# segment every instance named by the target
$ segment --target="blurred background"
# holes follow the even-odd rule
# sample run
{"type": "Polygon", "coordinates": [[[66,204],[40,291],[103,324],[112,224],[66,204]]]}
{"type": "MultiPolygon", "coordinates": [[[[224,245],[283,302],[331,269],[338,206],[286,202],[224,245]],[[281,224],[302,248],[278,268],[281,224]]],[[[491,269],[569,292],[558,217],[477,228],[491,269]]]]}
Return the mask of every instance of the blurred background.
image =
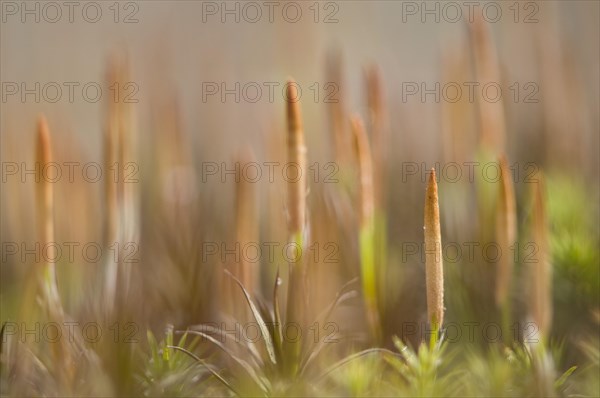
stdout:
{"type": "MultiPolygon", "coordinates": [[[[380,248],[386,271],[383,281],[385,341],[404,332],[402,324],[426,322],[424,262],[420,255],[407,254],[407,244],[422,244],[425,177],[431,167],[438,169],[443,241],[455,243],[466,251],[465,242],[494,243],[494,226],[488,216],[495,207],[495,194],[487,192],[478,167],[471,182],[464,162],[494,162],[503,154],[514,173],[519,248],[531,240],[531,181],[544,174],[553,282],[553,338],[567,343],[565,366],[581,356],[573,342],[583,335],[598,336],[599,298],[599,209],[600,3],[594,1],[476,2],[472,9],[460,2],[349,1],[295,2],[252,2],[152,1],[76,2],[72,10],[63,2],[1,2],[0,46],[2,194],[0,231],[2,235],[1,299],[2,321],[20,319],[27,271],[38,262],[22,256],[22,244],[32,248],[37,238],[34,178],[23,171],[34,167],[36,120],[41,113],[48,119],[55,161],[66,162],[100,165],[104,177],[95,182],[86,181],[76,168],[73,183],[64,176],[54,185],[56,242],[98,243],[104,250],[100,261],[89,261],[81,254],[57,263],[59,287],[66,313],[81,321],[98,319],[108,242],[134,243],[122,251],[136,260],[119,280],[116,318],[136,321],[139,340],[145,340],[145,327],[160,332],[167,322],[179,328],[220,318],[223,310],[221,267],[231,267],[232,258],[206,254],[207,242],[232,245],[239,240],[239,186],[233,177],[219,174],[243,157],[263,164],[263,175],[247,197],[252,218],[249,242],[287,242],[286,184],[277,167],[274,181],[267,180],[265,162],[286,162],[285,98],[282,91],[289,77],[300,86],[308,162],[320,172],[311,182],[307,199],[310,238],[324,253],[333,242],[335,262],[326,265],[321,257],[311,264],[311,295],[315,308],[330,302],[343,284],[359,275],[356,200],[356,162],[350,135],[349,116],[361,115],[370,134],[376,170],[376,205],[385,226],[380,248]],[[116,113],[124,136],[117,159],[128,167],[111,211],[109,132],[116,113]],[[488,82],[502,89],[498,102],[487,98],[481,87],[488,82]],[[459,164],[463,176],[457,182],[443,172],[448,164],[459,164]],[[9,242],[18,244],[18,253],[7,252],[9,242]],[[469,99],[469,82],[480,82],[469,99]],[[372,90],[376,91],[381,105],[373,105],[372,90]],[[325,178],[333,169],[335,183],[325,178]],[[463,91],[455,101],[455,87],[463,91]]],[[[446,262],[447,322],[492,321],[498,318],[493,300],[493,264],[477,250],[474,258],[446,262]]],[[[526,265],[519,254],[511,293],[515,319],[526,322],[529,281],[525,276],[526,265]]],[[[274,261],[264,258],[252,268],[258,294],[270,298],[277,265],[286,264],[279,250],[274,261]]],[[[336,315],[344,330],[362,332],[362,313],[349,306],[336,315]]],[[[419,341],[416,335],[404,337],[413,344],[419,341]]]]}

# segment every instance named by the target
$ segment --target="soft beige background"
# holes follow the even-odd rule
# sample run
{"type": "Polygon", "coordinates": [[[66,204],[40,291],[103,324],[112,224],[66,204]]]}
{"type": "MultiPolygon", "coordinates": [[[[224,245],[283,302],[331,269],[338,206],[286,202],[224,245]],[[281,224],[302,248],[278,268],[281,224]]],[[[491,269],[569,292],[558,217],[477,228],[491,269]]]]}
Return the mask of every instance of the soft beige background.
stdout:
{"type": "MultiPolygon", "coordinates": [[[[366,116],[363,67],[375,63],[380,66],[385,84],[391,139],[389,150],[392,166],[402,161],[442,162],[440,104],[413,100],[403,104],[401,93],[402,82],[440,82],[445,58],[465,58],[468,42],[465,23],[433,22],[422,23],[416,15],[402,22],[402,1],[338,1],[337,24],[313,23],[309,8],[314,2],[301,2],[304,17],[297,24],[286,23],[277,12],[274,24],[264,19],[256,23],[221,23],[216,17],[202,23],[202,1],[138,1],[137,24],[114,23],[109,2],[100,2],[104,14],[99,23],[87,23],[76,10],[74,23],[67,22],[65,14],[59,23],[22,23],[17,16],[7,16],[0,29],[1,81],[6,82],[98,82],[103,84],[109,54],[127,52],[131,61],[132,79],[139,87],[135,108],[139,142],[137,157],[151,163],[154,159],[147,146],[166,107],[175,97],[180,105],[181,127],[194,145],[189,148],[196,162],[230,160],[238,149],[249,143],[260,161],[268,158],[269,141],[283,139],[284,101],[279,95],[273,103],[263,100],[255,104],[200,100],[202,82],[283,82],[291,75],[305,88],[315,82],[326,83],[325,68],[327,51],[338,48],[343,54],[346,86],[342,94],[348,110],[366,116]]],[[[536,24],[514,23],[509,2],[500,2],[504,15],[492,28],[505,82],[536,82],[540,89],[538,104],[506,103],[509,158],[524,163],[534,160],[546,168],[560,168],[574,175],[597,178],[598,162],[600,37],[599,22],[600,3],[596,1],[540,1],[536,24]],[[547,146],[548,131],[560,124],[560,132],[552,136],[550,148],[541,154],[538,148],[547,146]]],[[[15,95],[1,105],[0,119],[1,155],[3,161],[32,161],[35,116],[46,113],[53,133],[57,156],[63,160],[100,161],[106,100],[94,104],[82,101],[80,95],[72,105],[63,99],[57,103],[21,103],[15,95]]],[[[18,229],[32,224],[31,184],[2,184],[2,231],[14,237],[18,229]]],[[[326,105],[303,100],[310,161],[330,159],[326,105]]],[[[84,222],[96,208],[74,195],[57,192],[60,198],[57,213],[73,215],[71,223],[84,222]]],[[[391,184],[392,196],[407,203],[421,203],[421,191],[417,180],[414,188],[391,184]]],[[[100,199],[100,187],[92,187],[94,201],[100,199]]],[[[468,141],[476,141],[475,130],[464,135],[468,141]]],[[[396,228],[404,221],[398,217],[389,227],[396,228]]]]}
{"type": "MultiPolygon", "coordinates": [[[[349,88],[346,94],[351,109],[363,111],[362,66],[375,62],[380,65],[387,84],[386,90],[392,112],[392,128],[399,133],[400,127],[417,130],[423,146],[431,144],[439,127],[438,104],[400,103],[401,81],[439,81],[441,53],[454,52],[465,39],[466,29],[462,23],[433,22],[431,16],[423,25],[415,15],[406,23],[402,22],[402,1],[338,1],[337,24],[313,23],[309,8],[314,2],[300,2],[304,13],[300,23],[286,23],[276,11],[276,23],[268,23],[265,16],[257,23],[222,23],[212,16],[207,23],[202,23],[202,1],[138,1],[137,24],[114,23],[110,2],[100,2],[104,14],[99,23],[86,23],[76,9],[74,23],[66,22],[66,14],[58,23],[34,22],[21,23],[17,16],[6,16],[7,22],[1,24],[1,81],[55,81],[102,82],[108,53],[125,48],[131,56],[134,80],[140,86],[138,110],[141,132],[148,127],[150,107],[161,97],[176,94],[181,102],[185,128],[199,140],[210,137],[212,155],[226,152],[234,140],[249,141],[274,126],[279,127],[282,115],[281,97],[274,105],[262,100],[256,105],[200,104],[201,81],[285,81],[287,76],[293,76],[301,83],[324,82],[325,53],[336,45],[343,51],[349,88]],[[409,122],[412,108],[429,117],[409,122]]],[[[514,24],[509,2],[500,2],[504,16],[493,28],[506,78],[512,81],[539,81],[539,68],[556,68],[556,65],[540,64],[536,43],[544,36],[562,51],[573,67],[572,76],[582,85],[585,104],[591,111],[585,134],[597,136],[598,128],[599,3],[595,1],[541,2],[536,16],[541,22],[533,24],[514,24]]],[[[103,103],[89,104],[84,101],[34,104],[10,100],[2,105],[2,141],[9,135],[18,135],[20,142],[28,142],[35,115],[42,111],[47,114],[57,134],[69,131],[82,138],[82,144],[95,154],[101,132],[103,103]]],[[[324,128],[324,107],[306,102],[309,140],[316,140],[324,128]]],[[[522,105],[508,116],[510,124],[539,112],[539,107],[522,105]]]]}

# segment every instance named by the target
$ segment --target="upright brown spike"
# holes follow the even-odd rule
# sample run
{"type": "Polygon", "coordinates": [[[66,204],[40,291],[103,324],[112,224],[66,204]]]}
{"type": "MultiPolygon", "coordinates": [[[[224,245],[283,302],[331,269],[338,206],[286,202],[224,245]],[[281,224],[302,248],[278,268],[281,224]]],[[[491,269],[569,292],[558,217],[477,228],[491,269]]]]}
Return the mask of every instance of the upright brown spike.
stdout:
{"type": "Polygon", "coordinates": [[[351,124],[354,141],[355,150],[358,162],[359,182],[359,217],[361,228],[373,220],[374,208],[373,177],[372,156],[368,138],[366,134],[362,120],[357,116],[351,117],[351,124]]]}
{"type": "MultiPolygon", "coordinates": [[[[104,152],[104,166],[106,171],[111,170],[115,170],[115,166],[120,160],[118,155],[119,135],[119,125],[118,108],[114,100],[110,99],[107,108],[107,120],[105,128],[103,154],[104,152]]],[[[106,208],[105,223],[105,244],[110,245],[115,241],[117,233],[117,206],[118,198],[117,185],[115,180],[120,181],[122,175],[118,175],[116,180],[112,174],[105,177],[105,204],[106,208]]],[[[110,86],[118,82],[116,60],[111,59],[107,71],[107,84],[110,86]]]]}
{"type": "Polygon", "coordinates": [[[373,179],[374,205],[378,210],[384,207],[384,188],[385,172],[384,167],[386,160],[385,135],[385,114],[380,69],[374,65],[366,69],[367,97],[370,119],[370,130],[372,143],[373,159],[373,179]]]}
{"type": "Polygon", "coordinates": [[[292,175],[288,181],[288,198],[289,232],[293,235],[302,233],[305,221],[306,205],[305,206],[306,194],[306,151],[299,98],[298,87],[294,80],[290,79],[287,84],[287,125],[288,131],[287,135],[288,157],[289,164],[297,168],[299,174],[297,178],[292,175]]]}
{"type": "MultiPolygon", "coordinates": [[[[55,223],[54,220],[54,193],[53,184],[42,175],[37,184],[37,202],[40,237],[42,245],[46,246],[54,242],[55,223]]],[[[44,298],[48,307],[49,313],[52,319],[61,319],[63,315],[62,307],[58,290],[58,285],[54,261],[50,260],[57,257],[54,255],[47,255],[48,259],[44,265],[43,270],[39,275],[40,287],[44,293],[44,298]]],[[[36,169],[43,170],[45,166],[53,161],[50,134],[47,122],[44,116],[40,116],[37,124],[36,169]]]]}
{"type": "Polygon", "coordinates": [[[336,49],[329,52],[327,59],[326,72],[327,80],[328,84],[335,88],[337,94],[334,101],[328,101],[329,125],[333,140],[334,158],[340,167],[347,164],[347,152],[350,146],[349,140],[347,136],[347,119],[344,107],[343,86],[343,67],[341,51],[336,49]]]}
{"type": "Polygon", "coordinates": [[[545,201],[545,186],[543,174],[539,173],[538,180],[533,183],[532,237],[537,250],[537,255],[535,259],[531,264],[531,284],[530,313],[539,330],[541,336],[547,337],[550,331],[552,320],[552,270],[550,261],[548,229],[545,201]]]}
{"type": "Polygon", "coordinates": [[[382,104],[381,81],[379,68],[375,65],[371,65],[373,66],[368,67],[365,72],[367,84],[367,100],[371,119],[373,124],[379,123],[379,115],[381,114],[383,105],[382,104]]]}
{"type": "MultiPolygon", "coordinates": [[[[105,180],[105,208],[104,243],[105,247],[109,247],[119,240],[120,230],[119,216],[120,204],[120,191],[119,186],[123,177],[120,153],[120,108],[114,98],[109,97],[107,108],[107,119],[104,138],[104,166],[107,173],[105,180]],[[109,169],[115,173],[108,174],[109,169]]],[[[118,262],[111,256],[107,256],[104,272],[103,299],[104,310],[109,313],[113,311],[117,287],[118,262]]],[[[106,77],[107,83],[111,87],[115,84],[121,84],[119,80],[119,65],[116,57],[112,57],[109,61],[106,77]]]]}
{"type": "MultiPolygon", "coordinates": [[[[489,24],[483,18],[480,14],[476,14],[474,21],[469,24],[472,44],[473,46],[476,76],[477,80],[482,87],[490,83],[500,85],[501,83],[501,76],[499,63],[497,57],[496,49],[492,40],[489,24]]],[[[503,104],[501,100],[495,101],[482,99],[478,101],[479,107],[481,140],[481,144],[485,149],[501,153],[505,151],[506,134],[506,130],[503,104]]]]}
{"type": "Polygon", "coordinates": [[[497,306],[502,306],[507,299],[511,283],[514,262],[510,252],[510,247],[516,242],[517,228],[516,205],[515,194],[513,184],[511,178],[511,173],[505,156],[503,154],[499,161],[501,174],[499,196],[497,203],[496,216],[496,239],[502,254],[499,259],[497,266],[496,281],[495,298],[497,306]]]}
{"type": "MultiPolygon", "coordinates": [[[[37,185],[38,213],[41,221],[40,225],[41,237],[45,243],[52,241],[54,233],[53,210],[54,206],[53,187],[50,182],[44,179],[42,175],[37,185]]],[[[40,116],[37,123],[36,166],[42,171],[45,166],[53,161],[50,140],[50,134],[45,116],[40,116]]]]}
{"type": "Polygon", "coordinates": [[[354,140],[354,145],[358,166],[358,217],[360,225],[359,234],[360,263],[362,284],[367,318],[373,338],[378,342],[381,337],[381,328],[378,301],[378,277],[379,273],[375,266],[374,227],[375,227],[373,181],[372,156],[368,138],[361,119],[354,115],[351,119],[351,128],[354,140]]]}
{"type": "MultiPolygon", "coordinates": [[[[130,172],[133,166],[135,171],[133,148],[135,141],[133,123],[133,108],[130,101],[119,96],[117,105],[119,109],[118,118],[118,157],[120,178],[119,179],[119,190],[120,210],[119,217],[122,227],[120,233],[120,240],[130,243],[137,242],[138,238],[136,206],[136,193],[135,188],[137,184],[132,183],[133,179],[130,172]]],[[[117,282],[119,293],[126,297],[129,291],[132,270],[130,263],[123,263],[119,265],[117,282]]],[[[130,86],[130,66],[128,56],[126,52],[122,57],[118,71],[118,79],[119,89],[125,92],[130,86]]]]}
{"type": "Polygon", "coordinates": [[[434,330],[438,330],[443,323],[444,311],[444,284],[442,250],[438,197],[438,192],[435,171],[432,167],[426,191],[424,218],[424,232],[426,263],[426,280],[427,300],[428,318],[431,325],[434,330]]]}
{"type": "MultiPolygon", "coordinates": [[[[39,290],[41,291],[44,308],[48,316],[48,320],[60,325],[64,322],[65,316],[58,288],[58,282],[55,263],[56,253],[48,253],[44,258],[44,263],[42,269],[35,272],[39,290]]],[[[39,228],[41,236],[41,246],[50,248],[55,245],[54,191],[53,182],[48,181],[43,172],[38,182],[36,191],[38,210],[39,228]]],[[[53,356],[52,360],[57,366],[57,374],[67,392],[72,386],[75,375],[75,368],[71,351],[71,344],[66,338],[51,343],[51,349],[53,356]]],[[[46,118],[43,115],[39,117],[37,125],[36,168],[42,172],[45,167],[53,161],[51,138],[50,132],[46,118]]]]}
{"type": "MultiPolygon", "coordinates": [[[[288,166],[294,165],[298,170],[297,178],[288,174],[288,225],[291,241],[302,248],[305,244],[304,239],[304,229],[306,214],[306,152],[297,84],[291,78],[287,84],[287,126],[288,166]]],[[[308,300],[306,281],[306,268],[301,256],[297,256],[295,260],[289,262],[289,283],[287,295],[287,301],[286,322],[295,323],[303,328],[305,323],[308,300]]],[[[292,374],[296,374],[301,352],[302,341],[300,336],[298,340],[290,341],[286,340],[287,350],[290,359],[287,370],[292,374]]]]}
{"type": "MultiPolygon", "coordinates": [[[[131,163],[133,159],[133,152],[134,136],[133,125],[134,119],[131,99],[128,99],[124,96],[118,98],[117,106],[119,111],[118,114],[118,133],[119,137],[118,148],[118,159],[122,175],[120,181],[120,187],[122,199],[125,211],[124,212],[125,224],[132,224],[133,222],[130,212],[133,205],[134,185],[136,184],[126,183],[128,167],[131,163]]],[[[130,66],[127,54],[125,54],[120,64],[117,72],[119,88],[124,92],[133,84],[130,80],[130,66]]],[[[131,228],[131,225],[126,225],[126,228],[131,228]]]]}

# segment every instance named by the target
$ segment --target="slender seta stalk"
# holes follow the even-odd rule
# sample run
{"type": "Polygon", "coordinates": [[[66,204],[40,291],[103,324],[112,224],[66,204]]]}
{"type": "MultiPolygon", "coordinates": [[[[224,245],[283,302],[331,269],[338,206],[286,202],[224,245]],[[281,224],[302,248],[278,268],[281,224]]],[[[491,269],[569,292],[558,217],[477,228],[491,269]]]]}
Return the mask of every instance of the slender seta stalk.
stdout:
{"type": "Polygon", "coordinates": [[[374,205],[373,176],[372,157],[369,142],[362,122],[359,117],[355,116],[351,118],[351,128],[354,140],[354,146],[358,163],[358,174],[359,178],[358,191],[358,217],[360,225],[359,239],[360,263],[363,292],[369,326],[373,338],[377,341],[381,338],[377,294],[377,272],[375,264],[375,238],[374,205]]]}
{"type": "Polygon", "coordinates": [[[434,337],[431,339],[437,339],[437,334],[443,324],[444,310],[444,299],[443,301],[444,290],[442,248],[437,184],[436,180],[435,169],[432,168],[429,177],[426,193],[424,215],[424,233],[426,265],[426,280],[427,302],[428,319],[430,323],[434,337]]]}
{"type": "MultiPolygon", "coordinates": [[[[290,178],[288,182],[287,196],[288,206],[288,229],[291,243],[302,249],[304,248],[304,231],[306,215],[306,151],[299,98],[298,87],[294,80],[290,79],[287,83],[287,133],[288,163],[295,166],[298,171],[297,178],[290,178]]],[[[286,323],[303,326],[307,302],[307,292],[305,284],[306,271],[302,257],[297,252],[289,265],[289,286],[288,290],[286,323]]],[[[296,341],[285,341],[285,345],[289,348],[286,367],[290,375],[295,375],[299,368],[302,345],[302,340],[300,336],[296,341]]]]}

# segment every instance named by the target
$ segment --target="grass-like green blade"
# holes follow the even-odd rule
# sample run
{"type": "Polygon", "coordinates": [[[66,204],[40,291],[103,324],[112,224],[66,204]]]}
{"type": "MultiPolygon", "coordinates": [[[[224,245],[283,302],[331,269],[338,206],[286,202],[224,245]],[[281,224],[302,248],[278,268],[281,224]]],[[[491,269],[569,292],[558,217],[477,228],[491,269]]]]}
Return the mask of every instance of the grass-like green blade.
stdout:
{"type": "Polygon", "coordinates": [[[181,347],[177,346],[166,346],[168,348],[183,352],[191,357],[202,365],[225,386],[232,392],[237,396],[241,396],[241,394],[227,381],[213,369],[203,360],[199,357],[193,353],[181,347]]]}
{"type": "Polygon", "coordinates": [[[268,391],[268,387],[261,379],[258,375],[253,367],[249,363],[233,353],[232,351],[221,342],[209,335],[200,331],[188,330],[187,333],[194,334],[202,337],[206,339],[215,345],[223,351],[233,360],[241,366],[248,374],[255,383],[264,391],[268,391]]]}
{"type": "Polygon", "coordinates": [[[233,275],[229,271],[225,270],[225,272],[228,276],[232,278],[242,291],[245,297],[250,308],[254,318],[258,324],[260,330],[262,335],[265,342],[265,346],[270,359],[273,364],[276,364],[277,362],[275,354],[273,341],[269,332],[267,326],[265,322],[261,316],[258,309],[252,300],[249,294],[240,281],[233,275]]]}

